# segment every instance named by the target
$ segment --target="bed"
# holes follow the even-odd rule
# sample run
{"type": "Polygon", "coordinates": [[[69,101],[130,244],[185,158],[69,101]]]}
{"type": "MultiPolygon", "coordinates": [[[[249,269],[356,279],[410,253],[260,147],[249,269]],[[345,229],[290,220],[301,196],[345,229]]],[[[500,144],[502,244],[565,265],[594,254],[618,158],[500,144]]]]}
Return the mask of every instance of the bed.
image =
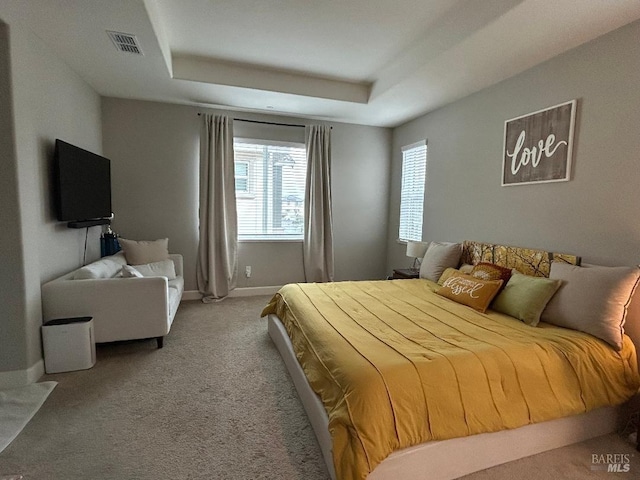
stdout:
{"type": "MultiPolygon", "coordinates": [[[[543,323],[536,329],[502,313],[477,311],[435,293],[441,286],[431,280],[424,279],[385,281],[286,285],[262,312],[268,316],[269,333],[285,361],[316,434],[331,477],[339,480],[356,479],[425,478],[454,478],[504,462],[611,432],[617,427],[618,407],[637,392],[639,384],[636,354],[632,340],[624,335],[617,349],[586,333],[543,323]]],[[[461,262],[471,264],[491,262],[534,276],[547,277],[553,262],[579,265],[579,257],[465,241],[461,262]]]]}

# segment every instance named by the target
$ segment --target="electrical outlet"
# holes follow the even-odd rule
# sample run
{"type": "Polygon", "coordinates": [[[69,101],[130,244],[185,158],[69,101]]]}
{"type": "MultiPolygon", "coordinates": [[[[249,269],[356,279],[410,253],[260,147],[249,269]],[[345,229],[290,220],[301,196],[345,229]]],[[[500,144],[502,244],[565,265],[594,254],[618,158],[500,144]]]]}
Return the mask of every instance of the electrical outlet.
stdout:
{"type": "Polygon", "coordinates": [[[252,267],[250,266],[246,266],[245,269],[245,276],[246,278],[250,278],[252,273],[252,267]]]}

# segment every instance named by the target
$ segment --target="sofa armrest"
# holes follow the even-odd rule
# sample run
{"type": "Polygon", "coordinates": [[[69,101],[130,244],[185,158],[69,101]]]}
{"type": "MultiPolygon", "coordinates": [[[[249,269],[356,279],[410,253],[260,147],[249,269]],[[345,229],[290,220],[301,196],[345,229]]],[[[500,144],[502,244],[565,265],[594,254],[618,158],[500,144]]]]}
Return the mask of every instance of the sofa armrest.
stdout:
{"type": "Polygon", "coordinates": [[[168,298],[168,280],[164,277],[147,277],[143,278],[121,278],[78,280],[69,280],[59,279],[42,285],[43,317],[45,321],[50,319],[89,316],[93,317],[96,342],[106,342],[129,339],[157,337],[164,336],[169,332],[170,324],[168,298]]]}
{"type": "Polygon", "coordinates": [[[180,277],[184,277],[183,270],[183,256],[180,254],[170,254],[169,256],[171,260],[173,260],[175,268],[176,275],[180,277]]]}

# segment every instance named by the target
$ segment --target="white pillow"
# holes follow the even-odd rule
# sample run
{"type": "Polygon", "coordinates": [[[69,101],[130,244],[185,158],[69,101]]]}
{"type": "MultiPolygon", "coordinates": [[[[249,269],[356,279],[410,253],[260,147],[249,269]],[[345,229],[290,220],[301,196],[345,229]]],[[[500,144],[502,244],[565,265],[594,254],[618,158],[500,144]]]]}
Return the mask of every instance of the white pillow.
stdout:
{"type": "Polygon", "coordinates": [[[119,238],[119,242],[125,255],[128,264],[135,265],[150,264],[148,263],[157,262],[169,259],[168,244],[168,238],[161,239],[153,241],[138,241],[119,238]]]}
{"type": "Polygon", "coordinates": [[[462,245],[458,243],[449,243],[431,242],[422,262],[419,274],[420,278],[425,278],[435,282],[439,280],[443,272],[448,268],[457,268],[459,264],[462,251],[462,245]]]}
{"type": "Polygon", "coordinates": [[[172,280],[176,278],[175,267],[173,260],[168,260],[142,265],[137,265],[134,267],[129,265],[123,266],[122,271],[123,277],[156,277],[161,276],[165,277],[169,280],[172,280]]]}
{"type": "Polygon", "coordinates": [[[133,266],[127,265],[122,266],[121,275],[124,278],[143,278],[143,275],[137,270],[133,266]]]}
{"type": "Polygon", "coordinates": [[[112,278],[121,270],[121,264],[109,259],[103,259],[84,266],[76,271],[73,278],[77,280],[86,279],[112,278]]]}
{"type": "Polygon", "coordinates": [[[628,306],[640,279],[640,269],[633,267],[610,267],[590,265],[576,266],[552,261],[549,278],[562,280],[563,284],[547,305],[540,320],[555,325],[585,332],[602,339],[610,344],[617,350],[622,349],[622,335],[628,306]]]}

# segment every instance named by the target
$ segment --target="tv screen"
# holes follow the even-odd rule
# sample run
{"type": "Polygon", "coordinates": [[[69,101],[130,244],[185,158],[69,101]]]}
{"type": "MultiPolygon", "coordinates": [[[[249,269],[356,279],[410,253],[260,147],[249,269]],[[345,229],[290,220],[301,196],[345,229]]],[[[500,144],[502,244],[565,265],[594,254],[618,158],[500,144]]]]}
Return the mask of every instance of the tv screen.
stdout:
{"type": "Polygon", "coordinates": [[[56,213],[59,221],[79,221],[106,218],[112,215],[111,198],[110,161],[106,158],[57,139],[55,144],[54,165],[56,213]]]}

